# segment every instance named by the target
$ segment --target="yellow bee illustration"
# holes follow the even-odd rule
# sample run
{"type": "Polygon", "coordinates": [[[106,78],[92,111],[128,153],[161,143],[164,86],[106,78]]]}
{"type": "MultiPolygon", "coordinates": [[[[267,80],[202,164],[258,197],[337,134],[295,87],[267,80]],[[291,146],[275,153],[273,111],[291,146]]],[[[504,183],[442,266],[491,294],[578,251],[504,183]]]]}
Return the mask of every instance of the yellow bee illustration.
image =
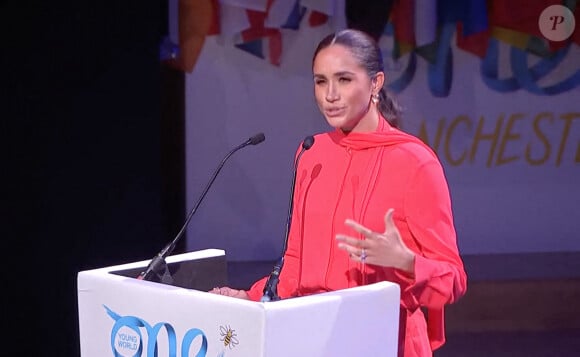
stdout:
{"type": "Polygon", "coordinates": [[[239,342],[236,336],[235,330],[231,329],[232,328],[228,325],[224,326],[220,326],[220,333],[222,337],[220,340],[224,342],[224,346],[231,348],[230,349],[236,346],[239,342]]]}

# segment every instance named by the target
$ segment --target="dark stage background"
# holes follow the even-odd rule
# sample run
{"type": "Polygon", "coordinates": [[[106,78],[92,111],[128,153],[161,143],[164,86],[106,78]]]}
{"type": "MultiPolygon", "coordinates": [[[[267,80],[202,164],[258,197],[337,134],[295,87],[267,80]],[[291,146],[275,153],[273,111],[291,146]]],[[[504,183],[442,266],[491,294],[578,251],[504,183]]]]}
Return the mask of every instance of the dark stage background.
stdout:
{"type": "Polygon", "coordinates": [[[2,182],[2,241],[4,262],[2,266],[2,322],[9,337],[3,336],[2,357],[7,350],[22,351],[14,355],[43,356],[79,356],[76,292],[76,273],[82,270],[150,258],[155,254],[177,233],[184,218],[183,190],[182,83],[183,75],[162,67],[159,60],[159,41],[167,32],[166,1],[69,1],[49,2],[3,1],[0,5],[1,84],[2,182]]]}

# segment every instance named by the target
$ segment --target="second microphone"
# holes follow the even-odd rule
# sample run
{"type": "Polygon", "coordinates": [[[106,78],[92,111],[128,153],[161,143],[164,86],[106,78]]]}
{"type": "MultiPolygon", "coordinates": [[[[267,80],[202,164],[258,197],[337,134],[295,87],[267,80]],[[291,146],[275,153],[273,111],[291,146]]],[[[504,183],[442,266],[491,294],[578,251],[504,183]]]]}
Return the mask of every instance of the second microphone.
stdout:
{"type": "Polygon", "coordinates": [[[275,301],[280,300],[277,290],[277,286],[279,282],[279,278],[284,262],[284,256],[286,252],[288,244],[289,235],[292,219],[293,206],[295,185],[296,181],[296,176],[299,162],[301,157],[305,151],[310,149],[314,143],[314,136],[307,136],[302,143],[302,147],[294,162],[293,174],[291,186],[289,204],[286,223],[284,244],[280,258],[275,265],[266,282],[261,300],[262,302],[275,301]]]}

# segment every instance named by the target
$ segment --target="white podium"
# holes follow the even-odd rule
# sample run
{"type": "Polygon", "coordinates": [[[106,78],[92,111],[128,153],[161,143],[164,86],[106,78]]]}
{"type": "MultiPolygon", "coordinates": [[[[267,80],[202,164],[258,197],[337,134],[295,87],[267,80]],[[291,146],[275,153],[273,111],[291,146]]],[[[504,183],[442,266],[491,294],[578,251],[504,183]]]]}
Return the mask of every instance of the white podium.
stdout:
{"type": "Polygon", "coordinates": [[[170,271],[181,279],[172,285],[134,279],[149,263],[145,261],[79,272],[77,289],[81,357],[132,356],[203,357],[207,356],[286,357],[397,356],[400,290],[397,284],[386,282],[332,292],[265,303],[249,301],[206,293],[213,286],[208,278],[220,285],[227,281],[224,251],[211,249],[171,256],[166,259],[170,271]],[[204,274],[192,271],[190,275],[206,278],[200,291],[194,282],[183,278],[188,272],[201,267],[211,272],[204,274]]]}

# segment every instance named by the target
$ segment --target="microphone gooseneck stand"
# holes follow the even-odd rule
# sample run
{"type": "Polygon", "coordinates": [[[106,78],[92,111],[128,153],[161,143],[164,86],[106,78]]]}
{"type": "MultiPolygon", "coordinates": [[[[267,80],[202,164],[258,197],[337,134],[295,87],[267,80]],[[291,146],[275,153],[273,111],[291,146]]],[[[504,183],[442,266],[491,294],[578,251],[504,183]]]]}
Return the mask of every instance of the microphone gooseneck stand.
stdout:
{"type": "Polygon", "coordinates": [[[295,160],[291,187],[289,205],[286,224],[284,246],[283,245],[282,253],[275,265],[267,280],[263,290],[263,295],[260,302],[280,301],[280,296],[278,295],[277,288],[281,271],[284,264],[284,256],[287,250],[288,240],[292,218],[294,193],[296,178],[298,164],[301,157],[304,152],[312,147],[314,143],[314,136],[307,136],[302,143],[302,148],[295,160]]]}
{"type": "Polygon", "coordinates": [[[184,233],[192,217],[197,210],[208,191],[227,160],[237,151],[249,145],[256,145],[264,141],[265,137],[263,133],[260,133],[253,136],[233,149],[224,157],[212,176],[193,208],[189,212],[185,222],[182,227],[173,240],[162,249],[150,262],[145,270],[140,273],[137,279],[142,280],[151,280],[151,278],[155,277],[161,282],[167,284],[172,284],[173,280],[166,264],[165,258],[171,254],[175,248],[177,243],[184,233]]]}

